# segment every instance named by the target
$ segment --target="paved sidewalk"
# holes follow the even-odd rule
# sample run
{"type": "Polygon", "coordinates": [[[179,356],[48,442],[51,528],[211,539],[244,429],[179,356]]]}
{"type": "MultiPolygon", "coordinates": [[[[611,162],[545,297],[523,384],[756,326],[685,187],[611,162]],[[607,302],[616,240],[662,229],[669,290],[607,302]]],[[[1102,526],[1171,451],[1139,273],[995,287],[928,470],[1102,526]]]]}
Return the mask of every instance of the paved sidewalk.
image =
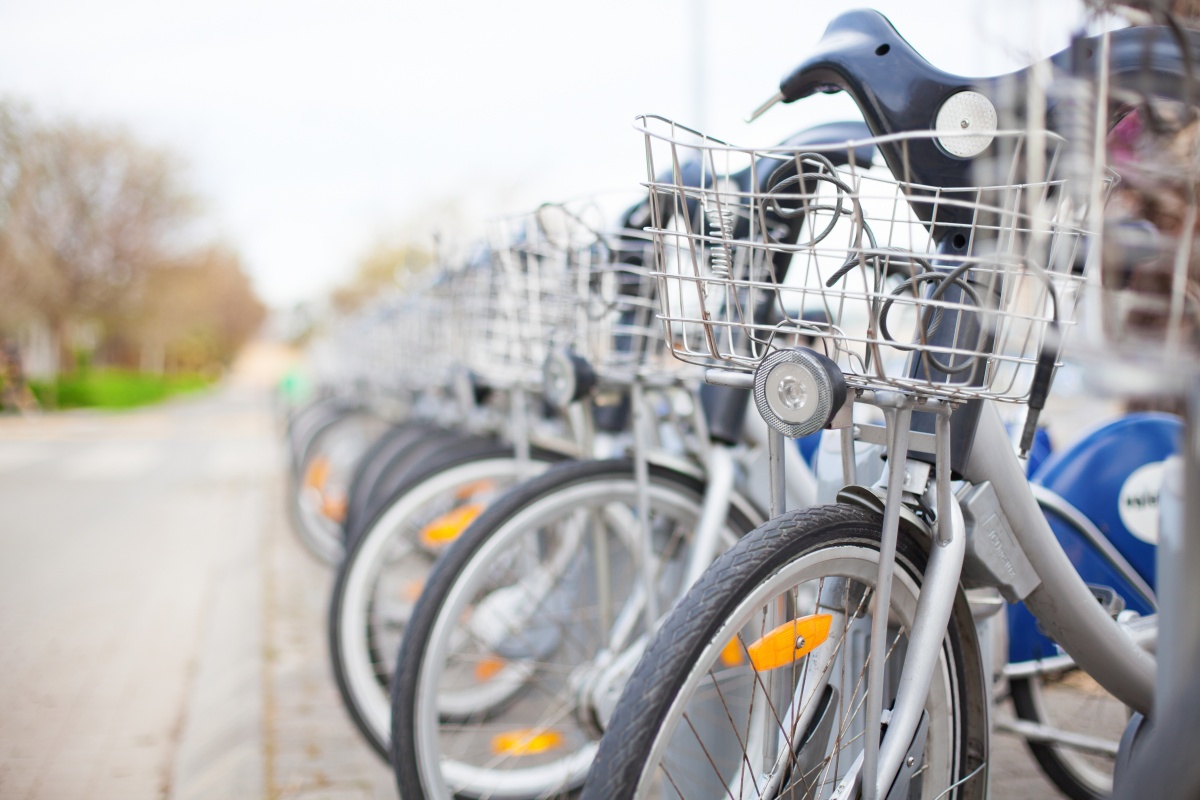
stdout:
{"type": "Polygon", "coordinates": [[[327,650],[326,617],[334,571],[305,552],[286,522],[283,514],[279,512],[266,532],[264,544],[264,595],[266,599],[266,682],[265,768],[271,800],[359,800],[396,798],[391,771],[363,741],[343,708],[332,674],[327,650]]]}
{"type": "MultiPolygon", "coordinates": [[[[138,800],[352,800],[395,798],[391,772],[360,739],[343,709],[329,669],[324,625],[332,571],[305,552],[289,528],[284,511],[282,447],[263,381],[237,380],[216,393],[138,412],[114,415],[70,414],[20,420],[0,419],[0,676],[0,797],[4,800],[138,800]]],[[[996,798],[1058,798],[1017,741],[998,738],[993,764],[996,798]]]]}
{"type": "MultiPolygon", "coordinates": [[[[191,720],[189,700],[205,680],[209,635],[233,586],[257,584],[253,563],[245,559],[270,517],[265,488],[279,470],[279,449],[262,393],[243,387],[232,387],[143,411],[119,414],[76,413],[0,421],[0,697],[0,798],[57,800],[166,797],[176,790],[174,763],[191,720]]],[[[248,766],[244,797],[263,797],[262,770],[248,766]]],[[[259,630],[261,616],[249,607],[237,631],[259,630]]],[[[262,727],[249,720],[246,728],[254,739],[262,727]]]]}

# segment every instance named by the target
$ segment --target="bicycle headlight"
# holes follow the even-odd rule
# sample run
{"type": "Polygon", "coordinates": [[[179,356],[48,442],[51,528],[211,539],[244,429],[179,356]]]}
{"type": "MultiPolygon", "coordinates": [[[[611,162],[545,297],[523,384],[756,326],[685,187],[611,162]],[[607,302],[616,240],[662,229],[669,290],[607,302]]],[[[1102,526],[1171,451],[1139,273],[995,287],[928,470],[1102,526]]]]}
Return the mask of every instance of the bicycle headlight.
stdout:
{"type": "Polygon", "coordinates": [[[796,438],[809,435],[827,427],[845,402],[847,391],[844,377],[839,367],[828,357],[807,348],[797,348],[774,351],[761,362],[755,374],[754,397],[759,412],[771,427],[788,437],[796,438]]]}
{"type": "Polygon", "coordinates": [[[596,381],[595,374],[590,365],[584,358],[564,350],[556,350],[548,354],[543,366],[543,389],[545,398],[550,404],[559,409],[564,409],[571,403],[580,399],[590,392],[596,381]]]}

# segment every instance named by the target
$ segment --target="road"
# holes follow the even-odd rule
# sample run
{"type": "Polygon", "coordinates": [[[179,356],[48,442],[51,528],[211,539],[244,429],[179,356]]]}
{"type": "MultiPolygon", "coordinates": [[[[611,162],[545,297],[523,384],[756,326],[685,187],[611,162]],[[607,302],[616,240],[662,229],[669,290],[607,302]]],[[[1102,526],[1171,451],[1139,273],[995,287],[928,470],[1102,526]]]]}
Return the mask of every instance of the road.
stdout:
{"type": "Polygon", "coordinates": [[[186,721],[185,701],[195,681],[204,626],[217,595],[268,517],[266,487],[278,471],[278,456],[258,394],[243,386],[145,411],[117,414],[76,413],[0,421],[0,675],[0,792],[5,798],[162,797],[171,791],[171,768],[186,721]]]}
{"type": "Polygon", "coordinates": [[[283,454],[267,388],[271,373],[260,359],[214,392],[124,414],[83,412],[0,419],[0,749],[0,798],[16,800],[90,798],[348,798],[392,795],[390,775],[360,743],[340,707],[324,659],[323,606],[330,574],[297,548],[283,522],[283,454]]]}
{"type": "MultiPolygon", "coordinates": [[[[283,502],[283,458],[279,430],[269,402],[270,358],[261,357],[214,391],[143,410],[114,414],[76,413],[0,419],[0,770],[2,800],[91,800],[153,798],[164,800],[361,800],[396,797],[390,772],[360,740],[343,711],[329,671],[325,642],[325,609],[332,573],[302,550],[286,525],[283,502]]],[[[1002,739],[994,762],[997,797],[1058,798],[1017,744],[1002,739]]]]}

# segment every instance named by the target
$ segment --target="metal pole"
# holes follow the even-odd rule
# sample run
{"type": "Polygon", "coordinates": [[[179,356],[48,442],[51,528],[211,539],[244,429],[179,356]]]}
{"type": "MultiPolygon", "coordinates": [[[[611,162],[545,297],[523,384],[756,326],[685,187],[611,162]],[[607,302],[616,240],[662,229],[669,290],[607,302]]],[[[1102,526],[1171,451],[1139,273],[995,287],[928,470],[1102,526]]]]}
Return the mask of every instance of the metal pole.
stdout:
{"type": "Polygon", "coordinates": [[[889,435],[888,460],[889,470],[873,611],[866,702],[866,718],[862,788],[864,800],[877,800],[877,794],[883,691],[891,587],[898,536],[899,516],[902,503],[909,434],[911,423],[911,406],[900,396],[892,407],[883,406],[889,435]]]}
{"type": "Polygon", "coordinates": [[[772,428],[769,432],[768,445],[770,484],[770,506],[769,513],[771,518],[777,517],[786,511],[786,479],[784,449],[786,441],[782,434],[772,428]]]}
{"type": "Polygon", "coordinates": [[[1158,597],[1164,599],[1159,608],[1160,630],[1157,642],[1157,687],[1154,706],[1156,718],[1165,719],[1195,677],[1194,656],[1200,652],[1200,584],[1200,535],[1196,528],[1200,513],[1200,412],[1200,391],[1189,391],[1182,448],[1183,464],[1167,464],[1161,497],[1168,501],[1160,504],[1162,512],[1156,557],[1158,597]]]}
{"type": "Polygon", "coordinates": [[[648,436],[644,393],[640,382],[635,382],[632,387],[631,398],[633,419],[635,480],[637,485],[637,510],[641,545],[642,577],[645,593],[646,624],[648,630],[654,630],[659,618],[658,600],[656,589],[656,561],[650,527],[649,468],[647,456],[648,436]]]}

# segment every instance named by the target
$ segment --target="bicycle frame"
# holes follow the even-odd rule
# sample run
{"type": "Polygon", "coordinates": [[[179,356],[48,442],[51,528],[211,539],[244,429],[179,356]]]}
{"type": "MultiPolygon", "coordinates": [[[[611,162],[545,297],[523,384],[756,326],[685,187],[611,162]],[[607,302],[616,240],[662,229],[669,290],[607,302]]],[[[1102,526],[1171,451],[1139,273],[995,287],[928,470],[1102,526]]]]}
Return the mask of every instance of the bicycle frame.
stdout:
{"type": "MultiPolygon", "coordinates": [[[[922,720],[924,702],[961,576],[967,534],[961,507],[950,491],[950,405],[940,401],[924,401],[896,393],[867,391],[855,398],[881,407],[887,422],[882,430],[870,425],[844,429],[843,435],[873,440],[885,435],[889,453],[880,565],[876,586],[876,607],[888,606],[895,548],[905,492],[925,497],[937,511],[937,523],[930,532],[932,547],[897,693],[882,742],[867,736],[863,757],[846,786],[861,784],[864,798],[886,797],[896,782],[922,720]],[[932,452],[935,458],[933,486],[923,486],[918,470],[908,470],[910,452],[932,452]],[[912,411],[916,408],[938,413],[934,435],[910,430],[912,411]]],[[[1150,638],[1144,631],[1136,640],[1099,605],[1062,550],[1036,500],[994,405],[983,403],[971,455],[963,477],[972,484],[991,483],[1020,552],[1005,554],[1012,559],[1026,558],[1036,577],[1036,584],[1023,599],[1047,631],[1077,663],[1109,691],[1135,709],[1148,711],[1153,704],[1155,660],[1138,644],[1150,638]]],[[[866,706],[867,730],[880,730],[883,723],[882,688],[884,655],[887,615],[875,616],[866,706]]],[[[793,710],[817,696],[812,685],[791,700],[793,710]]],[[[796,711],[788,710],[789,718],[800,717],[796,711]]],[[[855,476],[847,469],[849,484],[855,476]]]]}
{"type": "MultiPolygon", "coordinates": [[[[1018,369],[1033,366],[1029,391],[994,386],[982,377],[963,376],[958,395],[946,388],[965,368],[962,362],[920,361],[919,347],[970,351],[980,367],[993,367],[1006,351],[994,320],[963,330],[964,347],[943,323],[937,332],[948,340],[933,342],[932,329],[922,329],[920,343],[908,345],[911,370],[906,375],[884,374],[881,368],[844,369],[841,376],[859,379],[850,402],[867,402],[880,408],[887,422],[882,426],[858,425],[837,410],[849,382],[826,381],[819,364],[805,374],[824,394],[795,418],[843,429],[844,482],[850,487],[838,499],[864,506],[883,515],[873,614],[861,759],[842,777],[834,796],[843,799],[859,789],[868,800],[905,794],[916,750],[922,747],[925,702],[963,575],[968,535],[978,535],[1004,575],[996,574],[982,582],[1025,602],[1045,631],[1080,667],[1120,701],[1147,715],[1155,706],[1155,657],[1142,648],[1155,645],[1151,619],[1142,620],[1136,636],[1099,604],[1055,537],[992,401],[987,396],[1027,406],[1023,450],[1027,450],[1060,355],[1059,312],[1056,298],[1047,338],[1018,369]],[[889,714],[882,707],[889,603],[900,525],[920,527],[930,542],[930,552],[903,660],[895,703],[889,714]],[[880,494],[854,484],[855,438],[887,447],[888,463],[880,494]],[[992,494],[996,515],[972,534],[967,527],[962,498],[976,488],[992,494]],[[952,489],[952,462],[954,475],[966,483],[956,494],[952,489]],[[972,423],[951,433],[951,418],[972,423]],[[834,384],[842,394],[830,404],[834,384]],[[922,393],[951,399],[928,399],[922,393]]],[[[978,216],[987,204],[962,204],[952,210],[924,200],[916,188],[990,187],[970,175],[971,146],[958,153],[944,140],[929,136],[931,120],[956,92],[973,92],[961,100],[984,99],[993,118],[951,111],[932,130],[948,135],[969,127],[999,136],[997,116],[1021,130],[1047,128],[1034,136],[1028,152],[1043,152],[1049,133],[1057,140],[1070,114],[1039,96],[1033,121],[1025,118],[1030,109],[1006,107],[1004,96],[1021,96],[1043,66],[989,79],[969,79],[940,72],[923,60],[882,17],[862,10],[836,19],[817,52],[780,83],[780,92],[754,114],[777,102],[792,102],[819,92],[846,91],[858,105],[893,176],[910,184],[904,195],[936,244],[938,277],[925,278],[938,286],[924,299],[953,304],[947,292],[970,263],[963,258],[987,259],[989,250],[970,250],[978,216]],[[951,235],[956,226],[968,234],[951,235]]],[[[659,276],[697,295],[663,310],[663,320],[676,326],[675,355],[695,363],[711,363],[714,359],[761,370],[777,352],[791,348],[784,336],[810,333],[799,313],[784,325],[768,324],[754,314],[757,298],[774,291],[778,305],[784,306],[784,270],[778,267],[791,253],[775,234],[735,233],[729,222],[739,210],[766,230],[769,212],[783,208],[784,182],[736,198],[734,193],[700,187],[679,169],[680,153],[711,155],[713,174],[732,162],[726,173],[733,176],[741,163],[759,164],[765,151],[740,149],[671,124],[667,133],[644,124],[649,172],[654,188],[680,216],[700,207],[710,217],[708,234],[663,226],[659,212],[656,233],[663,241],[659,276]],[[655,153],[668,148],[675,167],[673,180],[658,182],[655,153]],[[761,349],[747,352],[730,330],[740,333],[761,349]],[[725,307],[704,295],[709,288],[724,293],[725,307]],[[734,254],[742,256],[746,274],[733,274],[734,254]],[[699,145],[686,138],[693,134],[702,140],[699,145]]],[[[1200,45],[1195,35],[1163,30],[1112,33],[1113,75],[1124,80],[1152,70],[1157,89],[1178,94],[1192,63],[1186,56],[1200,45]]],[[[820,684],[787,688],[777,719],[796,720],[794,730],[813,721],[820,684]]],[[[752,724],[753,741],[740,742],[754,763],[784,765],[775,735],[752,724]]],[[[772,514],[781,511],[785,451],[781,433],[770,434],[772,514]]],[[[1054,56],[1049,65],[1064,68],[1072,58],[1093,57],[1091,45],[1097,45],[1098,61],[1108,60],[1110,36],[1076,42],[1077,47],[1054,56]]],[[[804,186],[824,174],[801,163],[802,154],[784,152],[779,157],[796,156],[797,187],[790,208],[799,208],[818,194],[804,186]]],[[[824,300],[840,275],[813,270],[812,292],[824,300]]],[[[865,272],[869,266],[861,240],[855,239],[844,251],[865,272]]],[[[890,340],[880,314],[865,344],[885,346],[890,340]]],[[[758,792],[782,781],[785,771],[778,767],[753,782],[758,792]]],[[[709,382],[746,386],[734,373],[710,369],[709,382]]],[[[828,329],[819,333],[836,344],[851,337],[835,329],[838,321],[830,319],[828,329]]],[[[1159,556],[1182,549],[1166,526],[1159,556]]],[[[790,617],[782,607],[765,624],[773,631],[790,617]]],[[[819,225],[820,236],[804,246],[816,252],[818,243],[833,251],[819,225]]],[[[1174,631],[1172,641],[1192,642],[1200,633],[1174,631]]],[[[1068,230],[1063,242],[1086,238],[1087,229],[1068,230]]],[[[1023,232],[1036,239],[1049,234],[1031,223],[1023,232]]],[[[1064,267],[1060,275],[1066,282],[1080,277],[1074,267],[1064,267]]],[[[807,655],[813,666],[821,663],[820,647],[807,655]]],[[[986,758],[979,770],[958,778],[961,783],[986,770],[986,758]]],[[[741,777],[728,787],[731,796],[739,795],[741,777]]],[[[799,309],[809,295],[794,291],[799,309]]],[[[764,684],[753,689],[776,701],[764,684]]],[[[1072,257],[1047,260],[1066,265],[1076,261],[1072,257]]],[[[775,393],[791,406],[779,385],[775,393]]],[[[1172,574],[1180,578],[1182,557],[1172,574]]],[[[1097,195],[1089,207],[1102,208],[1097,195]]],[[[818,202],[805,213],[822,210],[818,202]]],[[[1193,486],[1199,470],[1188,475],[1193,486]]],[[[859,189],[860,200],[871,195],[859,189]]]]}
{"type": "Polygon", "coordinates": [[[1101,608],[1058,544],[1026,481],[995,409],[988,407],[981,416],[974,453],[967,467],[966,478],[975,483],[990,481],[1004,508],[1013,534],[1041,582],[1024,600],[1048,633],[1098,682],[1126,704],[1145,713],[1153,707],[1155,659],[1140,647],[1124,626],[1117,623],[1101,608]]]}

